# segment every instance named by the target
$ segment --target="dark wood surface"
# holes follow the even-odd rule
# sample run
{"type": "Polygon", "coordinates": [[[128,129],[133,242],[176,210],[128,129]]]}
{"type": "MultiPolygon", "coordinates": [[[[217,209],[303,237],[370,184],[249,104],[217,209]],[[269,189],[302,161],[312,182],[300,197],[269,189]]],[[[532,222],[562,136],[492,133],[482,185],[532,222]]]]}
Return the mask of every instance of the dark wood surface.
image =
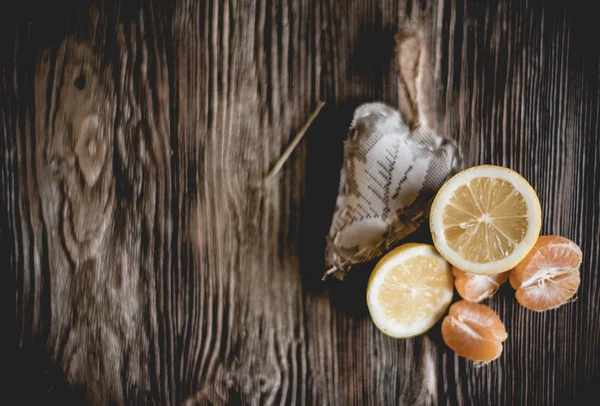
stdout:
{"type": "MultiPolygon", "coordinates": [[[[181,404],[374,404],[581,404],[592,401],[592,390],[600,384],[600,289],[598,265],[600,230],[599,23],[587,5],[554,6],[532,2],[312,0],[89,2],[25,2],[1,6],[0,115],[0,186],[3,356],[4,394],[16,393],[22,402],[181,404]],[[332,214],[345,136],[353,108],[362,101],[379,100],[398,105],[397,80],[392,64],[393,34],[410,24],[424,30],[430,49],[440,130],[460,143],[467,165],[486,163],[505,165],[522,173],[538,191],[543,207],[543,232],[565,235],[581,245],[584,255],[578,300],[559,309],[539,314],[521,308],[507,285],[489,303],[505,323],[509,336],[500,359],[480,369],[455,355],[441,342],[439,324],[422,337],[400,341],[383,336],[369,320],[365,302],[366,283],[372,264],[356,268],[344,282],[322,282],[324,241],[332,214]],[[320,99],[329,102],[275,181],[265,185],[261,180],[320,99]]],[[[425,230],[411,239],[428,241],[425,230]]]]}

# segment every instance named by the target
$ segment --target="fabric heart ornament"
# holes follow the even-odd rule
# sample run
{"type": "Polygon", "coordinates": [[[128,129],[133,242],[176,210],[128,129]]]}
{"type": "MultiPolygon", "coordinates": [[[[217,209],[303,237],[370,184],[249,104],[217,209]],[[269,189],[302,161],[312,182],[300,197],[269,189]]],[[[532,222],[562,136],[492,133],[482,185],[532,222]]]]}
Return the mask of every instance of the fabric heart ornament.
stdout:
{"type": "Polygon", "coordinates": [[[356,109],[344,147],[344,156],[336,205],[327,239],[326,260],[331,269],[324,275],[333,275],[342,280],[353,264],[369,261],[382,255],[394,245],[416,230],[426,219],[431,201],[442,184],[460,167],[460,156],[458,148],[452,141],[429,128],[428,121],[432,118],[425,114],[424,91],[426,60],[421,36],[414,33],[398,38],[397,53],[400,71],[400,89],[402,112],[382,103],[366,103],[356,109]]]}

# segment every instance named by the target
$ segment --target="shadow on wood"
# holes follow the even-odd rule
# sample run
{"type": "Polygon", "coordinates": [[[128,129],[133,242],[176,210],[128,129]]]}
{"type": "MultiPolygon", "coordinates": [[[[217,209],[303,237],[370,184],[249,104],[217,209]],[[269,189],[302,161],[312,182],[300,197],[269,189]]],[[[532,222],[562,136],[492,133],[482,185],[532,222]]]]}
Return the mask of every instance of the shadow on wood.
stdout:
{"type": "Polygon", "coordinates": [[[385,86],[390,74],[394,71],[393,66],[393,53],[395,41],[394,38],[395,33],[392,29],[380,30],[374,30],[364,25],[359,31],[361,34],[354,46],[353,53],[351,59],[351,68],[354,73],[352,79],[353,83],[357,82],[369,82],[365,84],[379,91],[385,86]]]}
{"type": "Polygon", "coordinates": [[[325,286],[321,280],[326,269],[325,258],[325,238],[328,232],[335,206],[343,155],[343,141],[347,134],[353,111],[358,104],[354,102],[340,106],[326,105],[306,136],[307,147],[306,160],[306,193],[301,205],[300,246],[300,261],[301,277],[304,290],[310,292],[322,292],[325,286]]]}

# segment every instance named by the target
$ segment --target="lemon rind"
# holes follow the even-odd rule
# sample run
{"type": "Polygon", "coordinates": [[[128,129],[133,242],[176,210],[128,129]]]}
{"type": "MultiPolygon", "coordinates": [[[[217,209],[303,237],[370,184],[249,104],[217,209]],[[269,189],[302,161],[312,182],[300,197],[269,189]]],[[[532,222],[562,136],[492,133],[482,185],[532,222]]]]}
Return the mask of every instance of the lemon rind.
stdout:
{"type": "Polygon", "coordinates": [[[408,338],[422,334],[435,325],[444,314],[452,301],[454,288],[450,265],[438,252],[434,246],[427,244],[411,243],[407,243],[391,251],[382,258],[378,263],[371,274],[367,287],[367,303],[372,320],[379,330],[392,337],[399,338],[408,338]],[[397,265],[406,259],[419,255],[438,258],[441,265],[445,267],[449,275],[449,283],[448,288],[440,299],[439,305],[432,312],[431,316],[409,326],[404,326],[390,323],[386,323],[386,319],[380,307],[377,303],[377,295],[386,274],[397,265]]]}
{"type": "Polygon", "coordinates": [[[482,275],[489,275],[504,272],[513,268],[526,256],[537,240],[541,227],[541,207],[536,192],[526,179],[516,172],[508,168],[492,165],[480,165],[460,172],[447,181],[438,192],[432,203],[430,215],[430,229],[435,247],[446,260],[456,267],[466,272],[482,275]],[[512,254],[500,260],[483,263],[476,263],[463,258],[448,245],[444,238],[438,237],[444,235],[444,228],[442,218],[443,210],[457,188],[478,177],[488,177],[506,180],[512,184],[522,195],[528,208],[528,229],[524,238],[515,248],[512,254]]]}

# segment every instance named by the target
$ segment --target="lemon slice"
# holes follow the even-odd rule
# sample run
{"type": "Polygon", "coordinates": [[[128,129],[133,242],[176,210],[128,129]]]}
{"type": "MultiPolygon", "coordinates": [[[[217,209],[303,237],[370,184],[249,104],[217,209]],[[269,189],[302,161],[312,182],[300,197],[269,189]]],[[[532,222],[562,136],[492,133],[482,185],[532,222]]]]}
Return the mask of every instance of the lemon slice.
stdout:
{"type": "Polygon", "coordinates": [[[409,337],[423,333],[433,326],[441,317],[449,306],[453,296],[453,278],[450,265],[438,253],[432,245],[409,243],[401,246],[391,251],[380,260],[371,274],[367,289],[367,302],[370,314],[377,327],[384,333],[393,337],[409,337]]]}
{"type": "Polygon", "coordinates": [[[541,210],[539,200],[536,193],[529,183],[519,174],[507,168],[488,165],[483,165],[467,169],[459,173],[446,182],[438,192],[432,204],[430,216],[430,227],[435,246],[442,256],[456,267],[466,272],[477,274],[493,274],[506,271],[514,267],[524,258],[534,245],[539,235],[541,224],[541,210]]]}

